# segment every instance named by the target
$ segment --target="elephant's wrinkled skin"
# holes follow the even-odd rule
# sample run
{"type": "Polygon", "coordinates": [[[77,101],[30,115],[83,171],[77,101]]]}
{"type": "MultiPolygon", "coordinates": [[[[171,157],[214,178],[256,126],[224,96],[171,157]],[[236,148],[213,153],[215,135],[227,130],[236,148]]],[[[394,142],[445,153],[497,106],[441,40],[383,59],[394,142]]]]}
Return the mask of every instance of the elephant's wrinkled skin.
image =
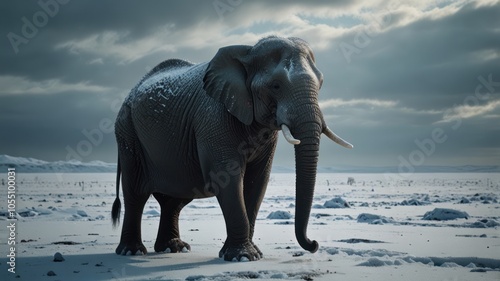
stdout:
{"type": "Polygon", "coordinates": [[[226,224],[227,238],[219,254],[226,260],[240,259],[259,260],[263,255],[252,240],[256,217],[267,186],[277,139],[277,131],[282,128],[288,141],[295,145],[296,165],[296,200],[295,229],[298,242],[304,249],[314,252],[319,248],[317,242],[308,240],[306,233],[314,191],[320,136],[323,133],[346,147],[350,146],[327,128],[318,104],[317,98],[323,79],[321,72],[316,68],[313,53],[305,41],[297,38],[268,37],[261,40],[254,46],[237,45],[221,48],[210,62],[198,64],[176,59],[164,61],[147,74],[132,90],[119,112],[115,125],[118,153],[117,197],[113,205],[112,216],[115,225],[120,216],[119,181],[121,173],[125,205],[125,212],[120,243],[116,250],[118,254],[147,253],[141,239],[141,218],[144,206],[152,193],[161,206],[160,225],[154,249],[158,252],[177,252],[190,250],[190,246],[179,238],[178,217],[181,209],[193,199],[216,196],[221,207],[226,224]]]}

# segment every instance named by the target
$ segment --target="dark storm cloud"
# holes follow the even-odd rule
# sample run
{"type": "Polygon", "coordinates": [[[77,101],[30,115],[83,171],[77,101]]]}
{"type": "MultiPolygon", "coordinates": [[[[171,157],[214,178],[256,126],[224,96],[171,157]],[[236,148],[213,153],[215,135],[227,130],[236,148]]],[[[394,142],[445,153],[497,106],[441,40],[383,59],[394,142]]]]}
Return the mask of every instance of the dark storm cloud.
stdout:
{"type": "MultiPolygon", "coordinates": [[[[106,130],[102,130],[98,127],[103,120],[114,120],[117,111],[113,108],[114,101],[95,93],[72,93],[65,92],[56,94],[47,95],[33,94],[0,96],[0,128],[2,128],[2,137],[0,141],[1,153],[28,156],[34,155],[45,160],[64,160],[68,154],[67,146],[76,149],[79,142],[89,140],[90,132],[94,132],[90,139],[96,143],[92,145],[92,158],[99,158],[99,151],[105,152],[110,149],[114,148],[114,136],[106,130]],[[102,140],[98,139],[96,130],[100,130],[102,140]]],[[[110,152],[104,154],[107,159],[114,154],[110,152]]],[[[120,101],[116,96],[116,102],[120,101]]],[[[73,159],[77,157],[69,157],[73,159]]]]}
{"type": "Polygon", "coordinates": [[[494,108],[490,118],[483,115],[468,119],[465,115],[455,117],[463,121],[457,130],[453,130],[450,123],[439,123],[446,111],[469,105],[475,106],[477,110],[495,104],[500,98],[500,47],[500,37],[498,32],[500,5],[477,7],[474,3],[462,7],[452,15],[435,19],[425,18],[407,25],[391,28],[391,24],[397,24],[398,16],[386,21],[388,30],[371,35],[365,30],[354,30],[334,39],[336,48],[319,51],[317,57],[327,59],[319,62],[326,77],[331,77],[332,85],[327,85],[333,97],[345,99],[373,99],[398,102],[392,106],[350,106],[324,107],[325,114],[334,114],[330,120],[342,130],[347,130],[359,153],[371,155],[370,159],[395,165],[399,155],[407,155],[418,148],[414,141],[430,138],[433,129],[442,128],[449,137],[447,142],[437,147],[436,153],[427,159],[427,163],[464,163],[467,158],[473,162],[482,156],[485,163],[495,164],[498,159],[498,143],[500,131],[498,126],[500,107],[494,108]],[[491,76],[496,86],[493,92],[482,88],[480,92],[489,94],[488,99],[476,98],[475,89],[491,76]],[[342,50],[342,42],[353,48],[354,52],[346,57],[342,50]]]}
{"type": "MultiPolygon", "coordinates": [[[[197,3],[197,9],[193,9],[192,3],[184,2],[176,2],[175,5],[167,1],[153,1],[145,5],[137,1],[68,1],[68,4],[59,4],[55,15],[48,18],[47,24],[41,27],[34,26],[37,30],[33,38],[27,38],[28,43],[21,43],[14,48],[9,40],[2,40],[2,49],[1,58],[4,63],[0,69],[0,74],[9,74],[25,76],[37,80],[56,76],[71,80],[76,80],[83,71],[74,71],[77,67],[87,63],[93,58],[84,54],[78,56],[57,48],[57,45],[71,40],[80,39],[106,31],[127,32],[126,38],[122,38],[123,42],[140,40],[148,36],[161,25],[174,24],[176,29],[181,30],[188,29],[192,25],[205,18],[214,18],[218,16],[213,10],[209,1],[202,1],[197,3]],[[18,53],[14,53],[17,47],[18,53]]],[[[33,16],[38,12],[44,12],[43,8],[35,1],[29,2],[11,1],[0,4],[4,14],[1,20],[2,24],[0,28],[2,34],[14,33],[24,38],[23,33],[23,28],[26,24],[23,18],[34,24],[33,16]]],[[[55,1],[39,1],[45,3],[59,3],[55,1]]],[[[92,66],[87,66],[93,72],[92,66]]]]}
{"type": "MultiPolygon", "coordinates": [[[[246,0],[184,1],[85,1],[41,0],[40,3],[58,3],[57,12],[47,17],[47,23],[38,28],[33,37],[15,47],[11,44],[8,33],[22,35],[24,23],[45,10],[37,2],[5,1],[1,3],[0,30],[2,34],[0,60],[0,128],[11,136],[0,140],[0,154],[38,157],[49,160],[65,160],[68,146],[75,149],[81,141],[88,139],[81,131],[97,129],[101,120],[113,120],[117,110],[111,106],[121,100],[147,70],[167,58],[177,57],[197,62],[209,60],[221,46],[233,44],[253,44],[260,38],[271,34],[302,37],[308,41],[315,51],[318,66],[326,77],[320,98],[326,120],[337,132],[356,145],[355,151],[343,150],[323,139],[320,161],[324,165],[397,165],[399,155],[406,156],[416,148],[415,140],[427,139],[435,128],[442,128],[450,139],[437,147],[435,153],[427,159],[427,164],[491,164],[499,160],[499,149],[494,140],[500,137],[499,129],[495,125],[500,120],[499,87],[495,85],[481,89],[495,89],[487,95],[475,96],[475,90],[482,81],[499,81],[500,39],[498,32],[500,7],[499,3],[421,1],[413,6],[402,2],[324,1],[251,1],[246,0]],[[450,129],[457,119],[462,123],[457,130],[450,129]]],[[[107,133],[83,160],[115,161],[116,156],[113,133],[107,133]]],[[[280,143],[275,163],[285,165],[293,164],[289,145],[280,143]]]]}
{"type": "Polygon", "coordinates": [[[448,98],[455,96],[458,100],[473,91],[479,75],[487,75],[491,73],[498,78],[500,74],[498,66],[500,62],[499,52],[500,40],[497,28],[500,24],[500,5],[476,8],[472,5],[467,5],[452,16],[438,19],[423,19],[406,26],[394,28],[386,32],[367,37],[364,32],[354,31],[334,40],[337,47],[331,60],[334,66],[332,73],[335,78],[338,92],[348,94],[357,98],[372,95],[380,99],[407,99],[410,104],[417,104],[421,108],[428,108],[431,104],[438,108],[447,107],[449,102],[448,98]],[[347,44],[354,50],[348,58],[344,57],[341,43],[347,44]],[[497,52],[496,58],[483,61],[482,52],[487,53],[488,51],[497,52]],[[356,36],[367,43],[356,45],[356,36]]]}

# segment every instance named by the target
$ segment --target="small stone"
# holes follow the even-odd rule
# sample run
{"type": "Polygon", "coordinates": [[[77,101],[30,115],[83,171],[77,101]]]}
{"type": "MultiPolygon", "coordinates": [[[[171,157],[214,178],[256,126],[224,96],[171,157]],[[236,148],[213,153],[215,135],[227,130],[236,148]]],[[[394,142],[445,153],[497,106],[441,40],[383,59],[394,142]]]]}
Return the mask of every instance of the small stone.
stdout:
{"type": "Polygon", "coordinates": [[[49,271],[47,274],[47,276],[56,276],[56,273],[53,271],[49,271]]]}
{"type": "Polygon", "coordinates": [[[60,262],[65,261],[65,260],[60,252],[56,252],[54,255],[54,257],[53,261],[56,262],[60,262]]]}

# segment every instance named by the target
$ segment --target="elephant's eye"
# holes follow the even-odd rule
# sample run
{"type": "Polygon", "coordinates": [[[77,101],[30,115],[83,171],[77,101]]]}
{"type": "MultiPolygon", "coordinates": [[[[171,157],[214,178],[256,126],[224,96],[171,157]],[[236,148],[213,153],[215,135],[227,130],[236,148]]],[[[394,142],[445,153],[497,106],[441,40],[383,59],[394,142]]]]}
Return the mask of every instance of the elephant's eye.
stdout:
{"type": "Polygon", "coordinates": [[[274,80],[271,85],[271,88],[276,91],[280,90],[281,86],[279,82],[275,80],[274,80]]]}

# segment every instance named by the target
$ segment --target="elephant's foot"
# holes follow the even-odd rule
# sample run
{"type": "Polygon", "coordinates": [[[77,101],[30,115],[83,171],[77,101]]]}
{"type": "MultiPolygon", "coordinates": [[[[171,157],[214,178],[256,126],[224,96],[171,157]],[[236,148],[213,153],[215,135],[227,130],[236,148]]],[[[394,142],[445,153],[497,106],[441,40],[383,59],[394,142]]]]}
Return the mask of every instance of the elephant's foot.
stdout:
{"type": "Polygon", "coordinates": [[[230,246],[226,242],[225,244],[219,253],[219,257],[224,259],[226,261],[254,261],[258,260],[262,258],[262,254],[258,248],[254,246],[253,242],[248,242],[241,245],[235,246],[230,246]]]}
{"type": "Polygon", "coordinates": [[[116,249],[115,252],[119,255],[133,255],[140,254],[144,255],[147,254],[147,250],[143,244],[141,243],[120,243],[116,249]]]}
{"type": "Polygon", "coordinates": [[[183,241],[179,238],[174,238],[164,242],[156,242],[154,248],[156,253],[157,252],[174,253],[178,253],[183,252],[183,253],[191,251],[191,248],[189,244],[183,241]]]}
{"type": "MultiPolygon", "coordinates": [[[[227,241],[219,252],[219,258],[221,258],[223,257],[225,253],[228,248],[228,244],[227,241]]],[[[251,242],[251,243],[260,256],[260,258],[263,258],[264,256],[260,249],[256,246],[254,242],[251,242]]]]}

